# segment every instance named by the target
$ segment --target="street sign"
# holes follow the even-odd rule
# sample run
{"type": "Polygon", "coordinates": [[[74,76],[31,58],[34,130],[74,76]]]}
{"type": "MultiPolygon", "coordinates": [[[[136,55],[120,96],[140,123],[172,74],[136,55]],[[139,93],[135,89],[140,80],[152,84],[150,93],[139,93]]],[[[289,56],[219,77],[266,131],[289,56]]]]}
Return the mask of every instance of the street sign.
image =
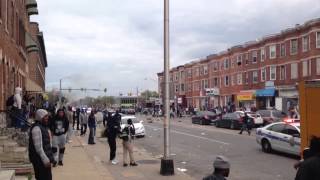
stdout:
{"type": "Polygon", "coordinates": [[[206,91],[206,96],[216,96],[220,95],[220,92],[218,88],[208,88],[204,91],[206,91]]]}
{"type": "Polygon", "coordinates": [[[178,98],[178,104],[182,104],[182,98],[178,98]]]}

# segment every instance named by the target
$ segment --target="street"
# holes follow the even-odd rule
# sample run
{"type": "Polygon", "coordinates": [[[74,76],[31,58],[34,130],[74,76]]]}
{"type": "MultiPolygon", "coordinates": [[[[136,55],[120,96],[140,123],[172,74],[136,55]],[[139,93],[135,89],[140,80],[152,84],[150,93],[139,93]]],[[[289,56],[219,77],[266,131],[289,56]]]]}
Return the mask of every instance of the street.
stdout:
{"type": "MultiPolygon", "coordinates": [[[[213,170],[213,160],[218,155],[224,155],[230,159],[231,165],[230,179],[243,180],[289,180],[294,179],[296,172],[292,165],[299,159],[296,157],[280,153],[267,154],[262,152],[261,148],[256,142],[254,132],[250,137],[245,133],[239,136],[238,131],[224,129],[220,129],[213,126],[207,126],[193,125],[189,117],[178,119],[174,119],[171,123],[171,154],[174,159],[176,171],[184,171],[188,174],[196,179],[202,179],[205,175],[210,174],[213,170]]],[[[163,133],[161,121],[154,120],[153,123],[148,123],[145,116],[137,116],[144,120],[144,124],[146,128],[146,137],[137,139],[135,143],[137,147],[146,149],[146,151],[159,158],[163,151],[163,133]]]]}

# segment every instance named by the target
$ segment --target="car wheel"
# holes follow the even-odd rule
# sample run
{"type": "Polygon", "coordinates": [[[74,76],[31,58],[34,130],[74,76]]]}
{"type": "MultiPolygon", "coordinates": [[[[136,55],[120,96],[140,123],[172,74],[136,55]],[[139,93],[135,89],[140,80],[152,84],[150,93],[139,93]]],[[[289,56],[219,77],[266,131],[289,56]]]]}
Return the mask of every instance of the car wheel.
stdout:
{"type": "Polygon", "coordinates": [[[261,144],[262,148],[263,151],[267,153],[271,153],[272,149],[271,145],[268,140],[264,139],[263,139],[261,144]]]}
{"type": "Polygon", "coordinates": [[[233,121],[231,121],[230,128],[231,129],[235,129],[235,126],[233,121]]]}

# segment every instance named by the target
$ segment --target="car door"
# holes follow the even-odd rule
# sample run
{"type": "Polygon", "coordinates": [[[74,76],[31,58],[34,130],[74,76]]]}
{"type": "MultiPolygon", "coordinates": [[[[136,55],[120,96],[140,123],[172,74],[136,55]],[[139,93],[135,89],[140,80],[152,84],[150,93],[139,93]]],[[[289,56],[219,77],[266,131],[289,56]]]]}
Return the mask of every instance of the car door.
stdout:
{"type": "Polygon", "coordinates": [[[276,150],[283,151],[283,146],[284,148],[285,144],[283,141],[283,136],[282,132],[285,127],[285,124],[281,123],[280,123],[272,125],[268,129],[267,127],[266,135],[270,141],[272,148],[276,150]]]}
{"type": "Polygon", "coordinates": [[[222,119],[220,123],[220,126],[223,127],[227,127],[227,121],[228,121],[230,117],[229,118],[230,114],[225,114],[222,119]]]}
{"type": "Polygon", "coordinates": [[[282,133],[283,133],[283,137],[287,142],[283,144],[283,149],[285,149],[285,152],[292,154],[300,155],[300,144],[301,142],[300,133],[297,128],[291,125],[287,124],[283,130],[282,133]]]}

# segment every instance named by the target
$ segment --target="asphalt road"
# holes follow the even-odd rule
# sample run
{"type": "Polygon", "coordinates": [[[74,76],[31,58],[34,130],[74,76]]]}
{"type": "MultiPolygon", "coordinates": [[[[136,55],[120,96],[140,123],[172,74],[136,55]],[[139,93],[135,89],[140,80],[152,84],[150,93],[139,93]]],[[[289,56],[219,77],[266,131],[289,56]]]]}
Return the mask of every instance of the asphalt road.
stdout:
{"type": "MultiPolygon", "coordinates": [[[[192,125],[190,118],[184,118],[179,120],[175,119],[171,121],[171,154],[175,162],[175,167],[176,171],[181,170],[197,179],[201,179],[206,175],[212,172],[213,161],[217,155],[223,155],[229,158],[231,162],[231,171],[229,179],[236,180],[293,180],[297,171],[293,167],[293,163],[297,162],[298,158],[293,156],[280,153],[267,154],[262,151],[260,146],[256,142],[254,132],[250,137],[245,133],[239,136],[238,131],[225,129],[220,129],[213,126],[192,125]]],[[[163,153],[163,133],[161,121],[155,121],[149,124],[142,115],[137,117],[144,119],[147,134],[145,138],[140,138],[135,141],[136,146],[143,148],[147,151],[158,157],[163,153]]]]}

